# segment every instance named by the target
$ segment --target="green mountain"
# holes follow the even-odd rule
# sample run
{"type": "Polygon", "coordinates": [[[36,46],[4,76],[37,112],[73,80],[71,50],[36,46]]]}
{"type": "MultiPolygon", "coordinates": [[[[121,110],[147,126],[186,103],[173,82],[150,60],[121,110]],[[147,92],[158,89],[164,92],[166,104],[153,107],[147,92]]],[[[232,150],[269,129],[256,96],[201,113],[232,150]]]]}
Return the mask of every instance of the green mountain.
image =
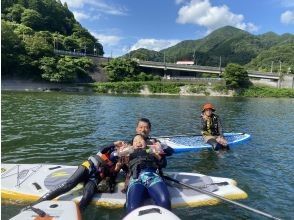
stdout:
{"type": "MultiPolygon", "coordinates": [[[[245,31],[230,26],[226,26],[214,31],[204,38],[197,40],[185,40],[169,48],[160,51],[156,53],[153,50],[152,54],[156,54],[156,59],[165,55],[167,62],[174,62],[180,60],[194,60],[198,65],[219,66],[221,56],[221,63],[223,67],[230,63],[235,63],[243,65],[250,63],[253,59],[257,57],[262,53],[269,50],[271,48],[277,46],[283,46],[280,48],[287,48],[293,41],[294,35],[290,34],[278,35],[272,32],[270,32],[260,35],[253,35],[245,31]]],[[[154,56],[145,56],[149,52],[144,52],[143,60],[148,60],[155,61],[154,56]]],[[[141,49],[131,52],[131,57],[141,58],[136,56],[141,54],[141,49]]],[[[259,67],[252,64],[251,67],[258,69],[259,67]]],[[[282,52],[279,48],[279,52],[282,52]]]]}
{"type": "Polygon", "coordinates": [[[132,51],[124,56],[127,57],[131,57],[136,58],[142,60],[150,60],[158,62],[161,62],[163,59],[163,53],[158,52],[153,50],[149,50],[144,48],[140,48],[140,49],[132,51]]]}
{"type": "Polygon", "coordinates": [[[2,26],[1,33],[2,77],[6,78],[17,77],[43,79],[53,81],[72,81],[80,75],[85,75],[86,71],[91,65],[89,60],[83,59],[65,57],[61,57],[54,54],[54,49],[91,54],[95,52],[99,55],[104,55],[103,47],[94,36],[91,35],[88,30],[81,26],[75,19],[73,14],[68,8],[66,3],[62,4],[60,0],[1,0],[1,24],[2,26]]]}

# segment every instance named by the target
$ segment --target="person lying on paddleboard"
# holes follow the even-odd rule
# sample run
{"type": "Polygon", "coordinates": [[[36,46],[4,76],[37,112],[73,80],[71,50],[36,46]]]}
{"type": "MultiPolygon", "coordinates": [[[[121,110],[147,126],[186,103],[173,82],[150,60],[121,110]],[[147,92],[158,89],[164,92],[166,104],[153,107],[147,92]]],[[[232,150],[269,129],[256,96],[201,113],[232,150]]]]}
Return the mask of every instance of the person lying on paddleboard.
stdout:
{"type": "Polygon", "coordinates": [[[121,142],[114,142],[111,146],[105,148],[100,152],[95,155],[91,156],[79,166],[72,176],[67,179],[64,183],[58,186],[53,190],[47,193],[34,203],[24,209],[28,209],[32,206],[43,201],[47,200],[51,200],[63,194],[68,192],[80,183],[84,183],[83,195],[79,203],[79,207],[81,211],[84,211],[87,206],[91,201],[94,195],[97,191],[97,187],[100,182],[108,176],[113,181],[110,187],[110,191],[114,190],[115,173],[114,171],[117,161],[118,157],[114,153],[116,148],[121,147],[121,142]]]}
{"type": "Polygon", "coordinates": [[[202,130],[201,132],[203,136],[205,142],[211,145],[215,151],[217,151],[221,149],[229,149],[229,147],[225,138],[224,138],[220,119],[218,115],[214,114],[215,110],[214,106],[210,103],[205,103],[202,108],[201,121],[202,130]]]}
{"type": "Polygon", "coordinates": [[[129,213],[135,209],[143,205],[144,199],[151,197],[156,205],[163,207],[170,210],[171,208],[171,204],[169,192],[167,186],[158,172],[164,164],[163,158],[165,153],[158,142],[152,145],[152,147],[147,147],[146,135],[138,134],[133,138],[133,145],[134,149],[132,153],[130,153],[128,165],[129,169],[130,178],[127,190],[126,207],[126,212],[129,213]]]}

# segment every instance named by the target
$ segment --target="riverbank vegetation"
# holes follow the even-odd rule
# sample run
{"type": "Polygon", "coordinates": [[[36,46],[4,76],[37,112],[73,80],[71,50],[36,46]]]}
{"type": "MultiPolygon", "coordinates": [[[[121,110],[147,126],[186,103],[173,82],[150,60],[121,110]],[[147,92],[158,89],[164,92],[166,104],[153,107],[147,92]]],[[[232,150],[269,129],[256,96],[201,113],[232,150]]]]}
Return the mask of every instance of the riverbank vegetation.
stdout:
{"type": "Polygon", "coordinates": [[[160,94],[167,95],[165,94],[179,95],[202,95],[207,96],[211,95],[220,96],[228,96],[230,91],[233,96],[242,97],[283,97],[294,98],[294,89],[283,89],[261,86],[252,86],[233,92],[225,86],[221,84],[217,84],[213,86],[202,84],[190,84],[175,82],[157,82],[159,81],[139,82],[115,82],[97,83],[87,84],[94,92],[105,94],[141,94],[145,95],[160,94]],[[182,94],[181,91],[185,88],[186,93],[182,94]]]}
{"type": "Polygon", "coordinates": [[[180,87],[185,85],[183,83],[165,82],[152,81],[146,82],[147,81],[141,82],[143,81],[137,82],[115,82],[97,83],[89,84],[89,85],[93,90],[94,92],[101,93],[127,94],[162,94],[160,93],[169,94],[179,94],[180,90],[180,87]]]}
{"type": "Polygon", "coordinates": [[[247,97],[283,97],[294,98],[294,89],[280,88],[276,88],[261,86],[252,86],[250,87],[242,90],[237,93],[236,92],[236,96],[247,97]]]}
{"type": "Polygon", "coordinates": [[[1,7],[1,33],[2,79],[13,78],[44,80],[54,82],[74,82],[81,78],[89,81],[88,71],[93,68],[93,62],[88,58],[81,58],[58,55],[54,53],[57,50],[63,50],[82,53],[83,54],[96,52],[97,56],[104,54],[102,45],[98,42],[96,38],[93,36],[75,20],[73,13],[69,10],[66,3],[63,4],[59,1],[29,0],[30,1],[8,0],[3,0],[1,7]]]}

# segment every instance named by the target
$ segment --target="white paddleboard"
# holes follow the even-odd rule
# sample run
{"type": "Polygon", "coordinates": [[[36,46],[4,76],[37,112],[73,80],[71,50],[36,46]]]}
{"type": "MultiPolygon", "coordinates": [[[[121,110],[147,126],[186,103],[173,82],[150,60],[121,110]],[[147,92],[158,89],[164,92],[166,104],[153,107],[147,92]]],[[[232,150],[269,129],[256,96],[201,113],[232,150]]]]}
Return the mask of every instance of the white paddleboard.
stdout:
{"type": "MultiPolygon", "coordinates": [[[[72,175],[77,168],[76,166],[52,165],[44,164],[1,164],[1,198],[7,202],[15,203],[15,201],[32,202],[36,200],[49,191],[61,184],[72,175]]],[[[207,190],[229,199],[243,199],[247,198],[247,194],[236,186],[236,182],[232,179],[207,176],[197,173],[167,172],[165,174],[187,184],[207,190]]],[[[193,207],[207,205],[212,205],[217,204],[219,200],[193,190],[181,187],[171,182],[167,182],[169,191],[171,196],[172,207],[185,207],[189,206],[193,207]]],[[[124,185],[123,179],[119,180],[114,193],[97,193],[93,199],[93,203],[100,206],[112,208],[122,208],[126,200],[126,195],[120,191],[124,185]]],[[[60,196],[57,200],[70,201],[72,200],[77,202],[81,199],[84,185],[80,184],[79,185],[66,194],[60,196]]],[[[146,205],[151,204],[147,202],[146,205]]]]}
{"type": "Polygon", "coordinates": [[[72,201],[44,201],[40,203],[33,206],[33,207],[38,209],[41,210],[47,214],[43,217],[39,216],[36,212],[31,209],[25,210],[20,213],[9,220],[63,220],[81,220],[81,215],[78,206],[72,201]]]}

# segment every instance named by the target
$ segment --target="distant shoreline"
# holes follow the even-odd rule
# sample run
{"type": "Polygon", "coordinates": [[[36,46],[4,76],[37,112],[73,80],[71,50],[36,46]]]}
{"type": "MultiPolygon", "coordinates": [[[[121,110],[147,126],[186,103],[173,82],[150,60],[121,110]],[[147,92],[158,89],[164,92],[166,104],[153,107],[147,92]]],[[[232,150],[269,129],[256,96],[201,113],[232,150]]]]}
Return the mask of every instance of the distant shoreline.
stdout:
{"type": "MultiPolygon", "coordinates": [[[[178,92],[151,92],[147,85],[145,87],[137,92],[130,90],[131,89],[123,90],[126,88],[121,88],[118,92],[112,89],[112,87],[106,87],[102,93],[97,90],[97,85],[105,85],[105,84],[116,87],[117,85],[126,83],[127,82],[111,83],[77,84],[61,84],[55,83],[39,82],[20,80],[1,80],[1,91],[5,91],[44,92],[52,92],[56,91],[63,92],[84,92],[100,94],[117,95],[117,94],[130,95],[140,95],[144,96],[155,95],[164,96],[168,95],[173,96],[178,96],[219,97],[269,97],[278,98],[282,97],[287,98],[294,98],[294,89],[280,89],[262,86],[257,86],[243,90],[242,92],[236,93],[235,91],[229,90],[225,92],[223,91],[217,91],[213,90],[210,86],[205,86],[205,92],[201,91],[197,92],[189,92],[189,85],[182,85],[178,92]]],[[[139,82],[128,82],[130,87],[139,82]]]]}
{"type": "Polygon", "coordinates": [[[26,91],[39,92],[60,91],[75,92],[79,92],[83,90],[83,86],[79,86],[74,84],[62,84],[56,83],[42,82],[38,82],[23,80],[2,80],[1,83],[1,91],[26,91]]]}

